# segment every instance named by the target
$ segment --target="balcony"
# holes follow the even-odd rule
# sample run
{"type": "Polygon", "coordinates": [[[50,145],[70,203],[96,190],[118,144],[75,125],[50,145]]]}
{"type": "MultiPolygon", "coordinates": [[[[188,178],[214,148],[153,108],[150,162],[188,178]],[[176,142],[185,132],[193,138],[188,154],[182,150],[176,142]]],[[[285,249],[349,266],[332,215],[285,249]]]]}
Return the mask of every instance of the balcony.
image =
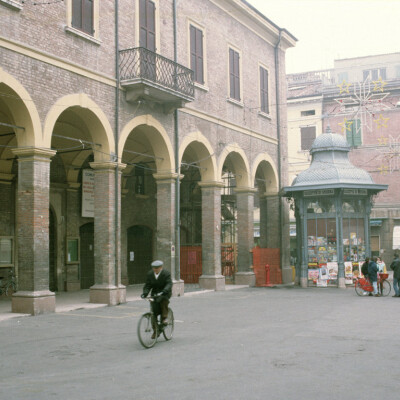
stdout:
{"type": "Polygon", "coordinates": [[[185,103],[190,102],[194,100],[194,90],[193,71],[145,48],[139,47],[120,51],[120,85],[126,89],[126,100],[129,102],[136,102],[142,100],[161,104],[165,112],[169,112],[174,109],[184,107],[185,103]]]}

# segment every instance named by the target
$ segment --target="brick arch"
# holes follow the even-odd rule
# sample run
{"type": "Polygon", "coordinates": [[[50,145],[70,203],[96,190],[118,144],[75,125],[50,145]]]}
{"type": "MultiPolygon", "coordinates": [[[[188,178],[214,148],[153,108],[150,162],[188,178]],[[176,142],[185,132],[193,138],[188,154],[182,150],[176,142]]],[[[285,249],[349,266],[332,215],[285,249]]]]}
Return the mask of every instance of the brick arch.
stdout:
{"type": "Polygon", "coordinates": [[[25,129],[18,130],[16,135],[17,139],[17,143],[19,147],[47,147],[43,144],[42,137],[42,129],[39,115],[36,107],[31,97],[28,92],[19,81],[0,68],[0,87],[5,86],[6,91],[10,91],[10,98],[5,99],[5,103],[10,105],[9,109],[13,119],[13,124],[24,128],[25,129]]]}
{"type": "Polygon", "coordinates": [[[217,166],[216,158],[213,151],[212,147],[210,143],[207,139],[202,133],[197,131],[198,132],[193,132],[187,135],[183,140],[180,147],[179,156],[180,164],[181,164],[184,153],[190,146],[196,154],[198,161],[199,166],[201,167],[200,172],[202,179],[202,181],[206,182],[210,181],[211,182],[216,180],[217,166]]]}
{"type": "Polygon", "coordinates": [[[224,148],[220,155],[218,162],[218,180],[222,181],[222,173],[224,164],[229,155],[232,159],[234,168],[234,172],[236,175],[236,180],[237,188],[247,188],[252,187],[252,183],[250,180],[250,172],[249,163],[247,158],[244,152],[237,143],[232,143],[224,148]]]}
{"type": "Polygon", "coordinates": [[[256,177],[257,171],[261,170],[261,173],[263,177],[266,193],[271,194],[276,194],[279,190],[279,178],[275,164],[270,155],[266,153],[258,155],[255,159],[252,165],[252,171],[251,180],[254,184],[256,177]]]}
{"type": "Polygon", "coordinates": [[[175,160],[173,148],[169,137],[165,129],[160,122],[150,115],[143,115],[134,118],[125,125],[121,132],[118,144],[118,158],[122,160],[122,156],[127,139],[134,129],[140,126],[144,126],[148,128],[148,133],[146,137],[149,141],[153,149],[154,155],[157,156],[156,162],[157,172],[160,173],[173,173],[175,170],[175,160]]]}
{"type": "Polygon", "coordinates": [[[72,94],[60,98],[52,107],[45,118],[43,143],[46,147],[50,147],[54,127],[61,114],[66,110],[73,107],[75,112],[79,113],[84,119],[91,136],[93,142],[101,145],[101,151],[94,151],[95,161],[109,161],[115,152],[115,144],[113,132],[110,124],[106,116],[99,106],[85,94],[72,94]]]}

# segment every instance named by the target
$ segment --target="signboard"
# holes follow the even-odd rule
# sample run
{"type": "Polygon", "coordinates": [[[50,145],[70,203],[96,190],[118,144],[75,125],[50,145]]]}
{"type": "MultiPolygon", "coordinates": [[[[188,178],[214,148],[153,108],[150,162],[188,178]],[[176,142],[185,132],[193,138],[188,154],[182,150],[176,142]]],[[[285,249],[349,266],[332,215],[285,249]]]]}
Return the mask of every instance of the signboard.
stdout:
{"type": "Polygon", "coordinates": [[[320,190],[312,190],[304,191],[304,197],[325,196],[333,196],[334,194],[334,190],[332,189],[322,189],[320,190]]]}
{"type": "Polygon", "coordinates": [[[94,218],[94,180],[95,174],[93,170],[89,169],[83,169],[82,172],[82,217],[89,217],[94,218]]]}
{"type": "Polygon", "coordinates": [[[344,189],[343,191],[344,195],[367,195],[368,193],[366,189],[344,189]]]}

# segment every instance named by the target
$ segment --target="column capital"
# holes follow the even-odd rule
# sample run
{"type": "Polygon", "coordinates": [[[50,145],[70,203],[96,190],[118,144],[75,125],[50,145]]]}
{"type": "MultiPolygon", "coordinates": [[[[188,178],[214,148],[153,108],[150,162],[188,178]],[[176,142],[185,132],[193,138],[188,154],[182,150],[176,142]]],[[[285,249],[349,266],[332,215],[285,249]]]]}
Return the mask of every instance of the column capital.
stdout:
{"type": "Polygon", "coordinates": [[[50,162],[52,157],[57,153],[56,151],[48,148],[38,148],[30,147],[28,148],[16,148],[12,149],[12,153],[18,157],[19,161],[26,160],[37,160],[46,161],[50,162]]]}
{"type": "Polygon", "coordinates": [[[223,184],[225,183],[221,181],[199,181],[198,184],[202,189],[205,188],[222,188],[226,185],[223,184]]]}
{"type": "Polygon", "coordinates": [[[234,189],[234,192],[237,194],[252,194],[250,195],[257,193],[258,190],[256,188],[248,187],[238,187],[234,189]]]}
{"type": "MultiPolygon", "coordinates": [[[[154,179],[158,182],[162,182],[165,181],[165,183],[171,183],[175,182],[178,176],[178,174],[176,173],[166,172],[168,173],[157,173],[153,174],[154,179]]],[[[181,180],[184,176],[185,175],[179,175],[179,179],[181,180]]]]}
{"type": "Polygon", "coordinates": [[[90,163],[90,167],[95,170],[115,170],[117,167],[119,171],[121,171],[126,168],[126,164],[122,163],[112,162],[113,161],[109,161],[107,162],[92,162],[90,163]]]}
{"type": "Polygon", "coordinates": [[[279,193],[280,192],[276,191],[271,190],[271,191],[264,192],[264,193],[259,196],[262,198],[268,198],[279,197],[279,193]]]}

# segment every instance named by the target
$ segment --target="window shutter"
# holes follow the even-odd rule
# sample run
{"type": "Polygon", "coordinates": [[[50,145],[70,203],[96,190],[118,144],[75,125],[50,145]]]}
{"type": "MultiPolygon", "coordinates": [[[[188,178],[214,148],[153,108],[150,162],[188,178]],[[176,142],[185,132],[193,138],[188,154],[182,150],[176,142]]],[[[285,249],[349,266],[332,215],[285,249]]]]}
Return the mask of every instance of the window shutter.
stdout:
{"type": "Polygon", "coordinates": [[[235,97],[234,86],[234,59],[233,50],[231,49],[229,49],[229,65],[230,83],[230,97],[233,98],[235,97]]]}
{"type": "Polygon", "coordinates": [[[260,68],[260,87],[261,107],[261,111],[268,114],[269,113],[268,94],[268,72],[265,68],[261,67],[260,68]]]}
{"type": "Polygon", "coordinates": [[[196,67],[197,73],[197,82],[201,83],[202,84],[204,83],[203,64],[203,33],[200,29],[196,29],[196,59],[197,69],[196,67]]]}
{"type": "Polygon", "coordinates": [[[203,61],[203,34],[201,30],[191,25],[190,28],[190,42],[191,64],[191,68],[194,72],[194,80],[199,83],[204,84],[203,61]]]}
{"type": "Polygon", "coordinates": [[[353,140],[353,129],[350,131],[346,129],[346,139],[348,143],[351,147],[354,147],[353,140]]]}
{"type": "Polygon", "coordinates": [[[93,0],[82,0],[83,2],[83,10],[82,29],[83,31],[89,33],[89,34],[93,34],[93,0]]]}
{"type": "Polygon", "coordinates": [[[142,47],[146,47],[147,45],[147,39],[146,18],[146,0],[140,0],[139,7],[139,27],[140,31],[139,38],[139,46],[142,47]]]}
{"type": "Polygon", "coordinates": [[[139,27],[140,31],[139,38],[139,46],[147,49],[151,51],[155,52],[156,48],[155,43],[155,5],[153,1],[147,0],[140,0],[139,7],[139,27]]]}
{"type": "Polygon", "coordinates": [[[156,33],[155,32],[155,3],[152,3],[154,2],[148,0],[147,3],[147,27],[148,31],[147,44],[147,48],[151,51],[155,52],[156,51],[155,38],[156,33]]]}
{"type": "Polygon", "coordinates": [[[356,120],[354,120],[354,122],[352,125],[353,144],[355,146],[360,146],[362,143],[361,135],[360,120],[358,119],[356,120]]]}
{"type": "Polygon", "coordinates": [[[234,51],[235,59],[235,91],[236,97],[234,97],[238,100],[240,100],[240,77],[239,72],[240,74],[239,67],[239,53],[235,52],[234,51]]]}
{"type": "Polygon", "coordinates": [[[82,0],[72,0],[72,19],[71,23],[74,28],[82,29],[82,0]]]}
{"type": "Polygon", "coordinates": [[[239,53],[233,50],[234,49],[229,49],[229,57],[230,79],[230,97],[237,100],[240,100],[240,77],[239,64],[240,60],[239,57],[239,53]]]}

